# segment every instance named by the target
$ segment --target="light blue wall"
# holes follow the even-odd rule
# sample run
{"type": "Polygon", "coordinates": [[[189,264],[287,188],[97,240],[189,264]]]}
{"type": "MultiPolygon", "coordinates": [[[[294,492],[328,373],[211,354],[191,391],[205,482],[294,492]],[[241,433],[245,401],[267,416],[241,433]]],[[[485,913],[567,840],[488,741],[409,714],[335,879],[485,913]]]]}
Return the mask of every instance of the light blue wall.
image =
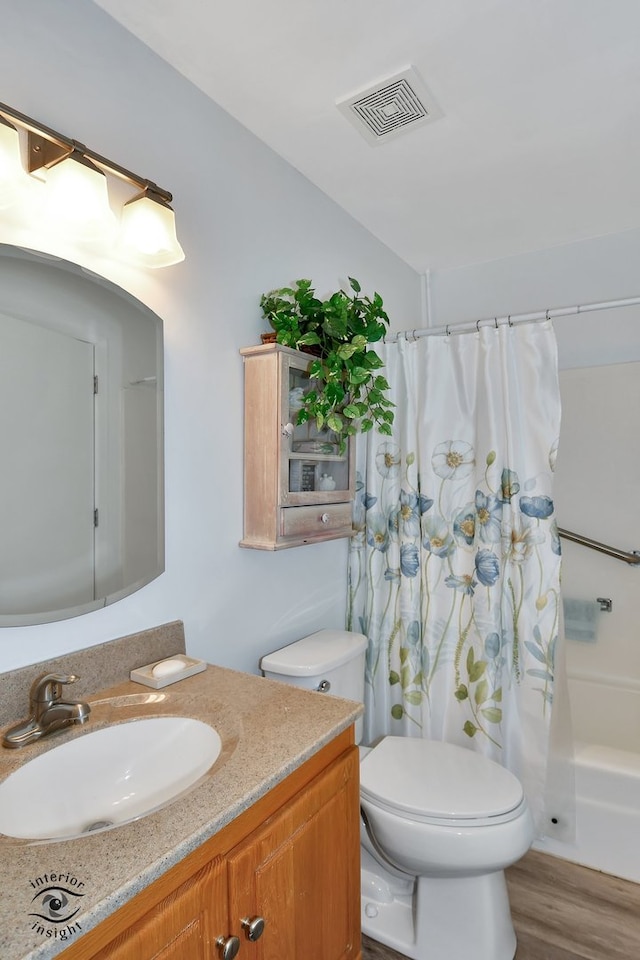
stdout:
{"type": "MultiPolygon", "coordinates": [[[[62,623],[0,630],[0,672],[178,618],[185,620],[188,652],[221,664],[255,672],[260,654],[318,628],[344,625],[347,541],[337,541],[273,554],[239,549],[242,532],[242,366],[238,348],[257,342],[264,326],[258,306],[260,292],[309,275],[323,294],[351,275],[360,278],[365,290],[377,289],[383,296],[396,330],[419,325],[420,285],[419,276],[274,153],[87,0],[0,0],[0,100],[172,191],[181,241],[187,258],[184,264],[145,275],[99,266],[164,317],[166,354],[166,479],[167,569],[162,578],[113,607],[62,623]]],[[[0,214],[0,241],[11,242],[11,232],[0,214]]]]}
{"type": "MultiPolygon", "coordinates": [[[[520,313],[640,296],[640,230],[630,230],[622,233],[606,236],[434,274],[430,283],[431,325],[436,326],[520,313]]],[[[640,359],[640,307],[631,307],[556,319],[555,324],[561,368],[627,361],[640,359]]]]}

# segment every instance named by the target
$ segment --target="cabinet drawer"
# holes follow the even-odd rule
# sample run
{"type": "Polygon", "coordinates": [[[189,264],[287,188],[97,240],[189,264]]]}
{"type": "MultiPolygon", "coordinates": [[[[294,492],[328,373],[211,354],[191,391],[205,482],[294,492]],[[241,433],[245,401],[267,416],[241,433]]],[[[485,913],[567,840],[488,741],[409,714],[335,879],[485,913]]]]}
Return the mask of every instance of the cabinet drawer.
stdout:
{"type": "Polygon", "coordinates": [[[323,504],[310,506],[290,507],[281,509],[281,536],[288,537],[294,536],[301,537],[333,533],[340,531],[349,536],[352,525],[352,506],[350,502],[345,503],[323,504]]]}

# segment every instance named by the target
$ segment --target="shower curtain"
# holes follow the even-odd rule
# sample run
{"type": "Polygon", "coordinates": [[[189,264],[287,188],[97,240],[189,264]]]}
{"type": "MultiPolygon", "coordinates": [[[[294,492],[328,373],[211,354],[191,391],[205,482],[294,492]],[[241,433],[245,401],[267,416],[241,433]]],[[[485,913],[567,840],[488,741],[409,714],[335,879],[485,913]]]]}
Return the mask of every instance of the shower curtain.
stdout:
{"type": "Polygon", "coordinates": [[[365,742],[387,734],[441,739],[479,751],[512,770],[523,782],[537,824],[542,823],[560,608],[560,545],[553,511],[552,480],[560,423],[560,406],[555,335],[550,322],[483,326],[471,333],[398,340],[379,347],[396,412],[392,438],[369,433],[357,438],[355,534],[350,548],[348,626],[367,635],[365,742]]]}

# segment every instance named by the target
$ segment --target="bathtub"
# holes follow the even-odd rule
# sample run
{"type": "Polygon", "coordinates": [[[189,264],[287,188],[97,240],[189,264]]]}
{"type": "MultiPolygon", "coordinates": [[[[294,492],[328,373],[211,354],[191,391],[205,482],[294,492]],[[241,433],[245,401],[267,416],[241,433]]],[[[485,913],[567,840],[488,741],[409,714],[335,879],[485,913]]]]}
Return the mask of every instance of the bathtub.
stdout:
{"type": "Polygon", "coordinates": [[[548,837],[535,842],[535,849],[626,879],[640,883],[640,686],[613,678],[595,680],[591,677],[569,676],[569,689],[574,731],[580,734],[574,745],[576,800],[576,825],[575,842],[566,843],[548,837]]]}

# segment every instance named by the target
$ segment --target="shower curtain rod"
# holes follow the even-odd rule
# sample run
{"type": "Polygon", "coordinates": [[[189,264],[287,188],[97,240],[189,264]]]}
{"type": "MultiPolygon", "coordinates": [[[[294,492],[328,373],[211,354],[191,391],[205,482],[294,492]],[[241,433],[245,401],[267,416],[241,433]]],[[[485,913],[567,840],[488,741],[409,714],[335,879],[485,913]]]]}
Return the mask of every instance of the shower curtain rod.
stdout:
{"type": "Polygon", "coordinates": [[[630,298],[590,303],[579,305],[549,309],[528,313],[516,314],[487,318],[476,321],[430,328],[426,327],[403,331],[384,337],[386,343],[395,342],[401,337],[411,341],[426,336],[444,336],[455,335],[479,330],[483,326],[498,326],[507,324],[512,325],[531,322],[540,322],[557,318],[601,310],[640,305],[640,296],[630,298]]]}

